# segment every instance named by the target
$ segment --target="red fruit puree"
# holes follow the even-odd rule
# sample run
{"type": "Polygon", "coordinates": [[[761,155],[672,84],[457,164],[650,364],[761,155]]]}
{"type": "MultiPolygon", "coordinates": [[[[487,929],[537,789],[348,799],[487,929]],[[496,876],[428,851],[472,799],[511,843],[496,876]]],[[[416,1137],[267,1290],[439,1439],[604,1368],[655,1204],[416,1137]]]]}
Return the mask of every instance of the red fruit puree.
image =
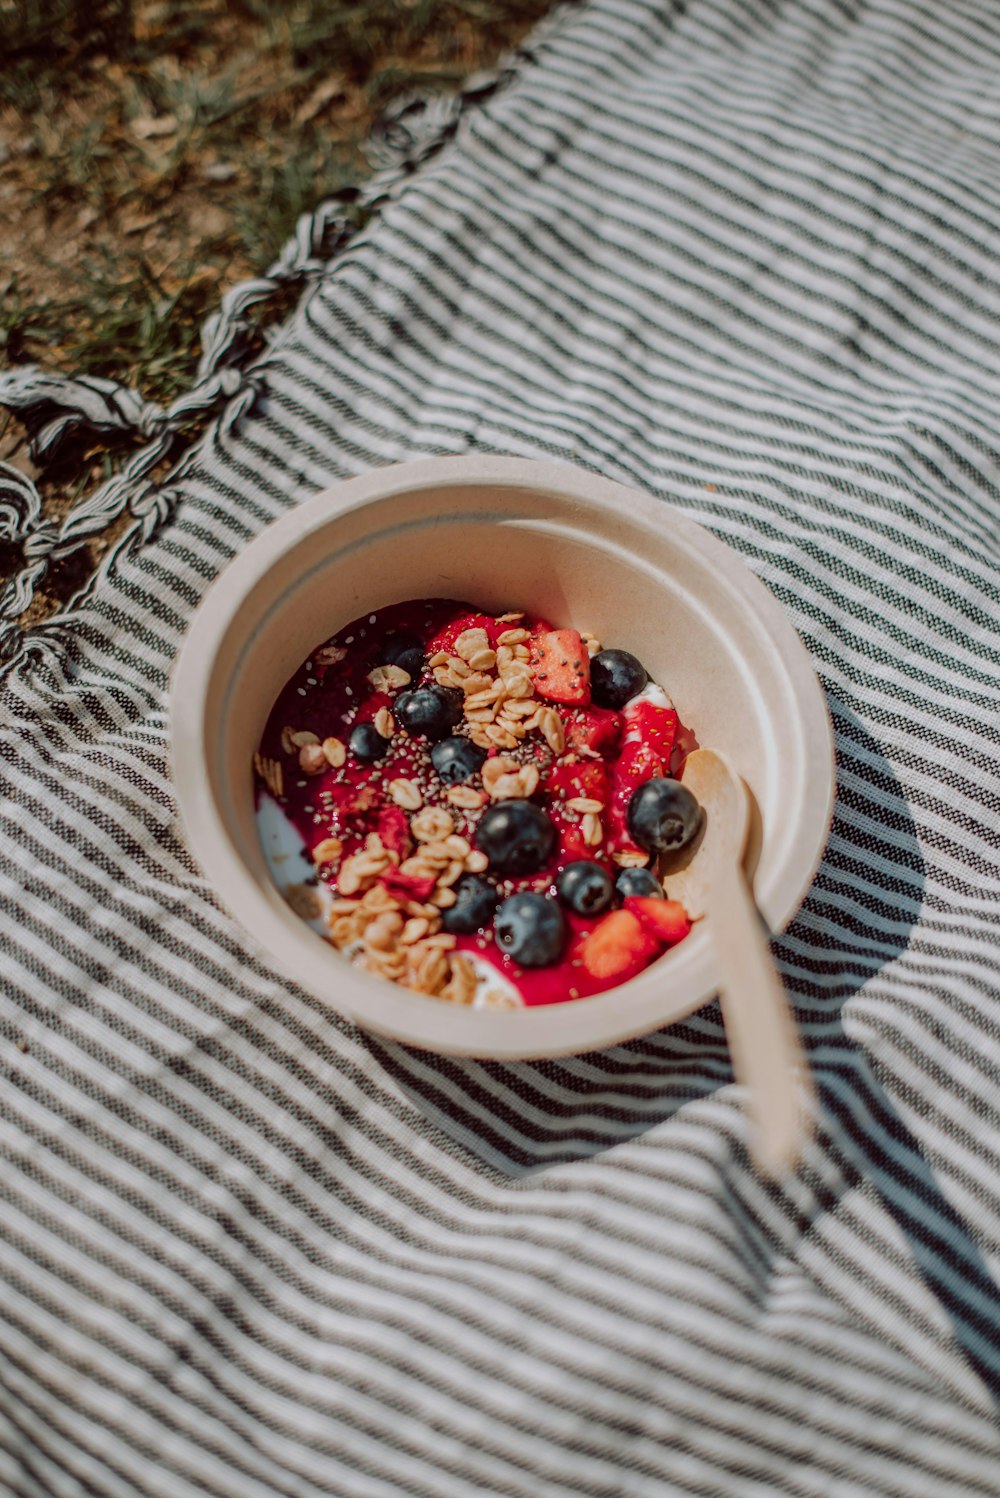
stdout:
{"type": "Polygon", "coordinates": [[[300,882],[289,884],[273,869],[288,901],[353,962],[387,979],[452,1002],[509,1007],[550,1003],[592,995],[625,981],[686,935],[691,923],[676,903],[611,889],[623,869],[655,868],[655,858],[633,840],[626,822],[635,789],[655,777],[672,777],[694,744],[665,694],[652,683],[614,707],[593,683],[606,705],[593,701],[590,672],[603,647],[593,638],[517,612],[494,617],[463,603],[436,599],[396,604],[350,623],[314,652],[283,689],[270,715],[255,761],[261,827],[275,825],[275,803],[301,843],[309,863],[300,882]],[[599,914],[582,914],[555,881],[567,864],[597,865],[606,888],[599,914]],[[499,944],[511,895],[536,897],[505,949],[499,944]]]}

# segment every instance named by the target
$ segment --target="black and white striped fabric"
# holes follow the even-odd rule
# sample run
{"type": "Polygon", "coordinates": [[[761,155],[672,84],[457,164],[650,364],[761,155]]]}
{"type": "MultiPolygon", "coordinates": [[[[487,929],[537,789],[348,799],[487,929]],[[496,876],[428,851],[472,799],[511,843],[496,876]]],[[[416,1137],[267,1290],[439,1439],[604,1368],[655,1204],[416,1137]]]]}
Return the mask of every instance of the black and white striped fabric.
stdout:
{"type": "Polygon", "coordinates": [[[998,816],[1000,482],[1000,14],[990,0],[593,0],[540,31],[501,86],[481,82],[362,231],[337,248],[257,369],[254,405],[240,393],[171,481],[135,508],[143,523],[71,615],[26,637],[2,687],[2,1141],[0,1491],[20,1497],[464,1498],[968,1497],[1000,1493],[1000,1066],[998,816]],[[836,822],[814,889],[775,952],[796,1005],[820,1093],[816,1138],[797,1176],[776,1188],[754,1177],[718,1009],[611,1052],[534,1066],[461,1063],[408,1052],[353,1031],[271,969],[224,913],[187,853],[174,819],[164,716],[169,672],[192,608],[227,560],[270,521],[329,481],[399,459],[468,450],[566,459],[645,489],[724,538],[780,599],[807,644],[827,692],[839,744],[836,822]]]}

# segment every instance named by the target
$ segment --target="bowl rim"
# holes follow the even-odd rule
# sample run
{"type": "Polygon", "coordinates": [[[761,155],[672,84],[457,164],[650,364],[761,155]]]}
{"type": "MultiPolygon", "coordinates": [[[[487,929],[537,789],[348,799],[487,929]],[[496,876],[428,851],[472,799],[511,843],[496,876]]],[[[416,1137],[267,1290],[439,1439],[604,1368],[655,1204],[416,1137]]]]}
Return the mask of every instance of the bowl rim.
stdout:
{"type": "Polygon", "coordinates": [[[666,986],[647,981],[659,962],[625,984],[592,997],[510,1011],[459,1009],[348,967],[330,975],[331,949],[289,910],[276,887],[264,889],[242,858],[211,787],[206,762],[208,687],[219,652],[230,638],[242,606],[282,556],[351,512],[421,489],[500,487],[551,493],[604,510],[627,501],[631,518],[656,529],[669,514],[672,542],[723,576],[727,587],[753,610],[754,621],[776,650],[802,733],[807,817],[769,895],[770,925],[774,935],[786,928],[811,886],[827,842],[835,797],[835,752],[830,712],[807,650],[777,599],[731,547],[693,520],[642,490],[565,463],[498,455],[460,455],[389,464],[327,486],[269,524],[220,570],[192,615],[172,673],[169,704],[170,761],[179,818],[190,850],[220,899],[268,961],[364,1029],[435,1053],[505,1060],[540,1059],[607,1048],[673,1023],[710,1001],[716,991],[707,932],[698,928],[670,955],[674,986],[688,989],[691,1001],[669,1008],[658,995],[666,986]],[[363,997],[344,1004],[335,993],[338,977],[363,997]]]}

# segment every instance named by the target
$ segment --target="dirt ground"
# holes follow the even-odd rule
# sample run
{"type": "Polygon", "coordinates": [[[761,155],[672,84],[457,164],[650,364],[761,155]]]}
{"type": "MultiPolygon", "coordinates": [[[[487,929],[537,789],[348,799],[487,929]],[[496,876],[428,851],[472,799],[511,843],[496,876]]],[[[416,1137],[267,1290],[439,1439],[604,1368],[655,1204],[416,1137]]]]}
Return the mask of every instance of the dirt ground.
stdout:
{"type": "MultiPolygon", "coordinates": [[[[13,10],[0,4],[0,214],[8,230],[0,241],[0,368],[32,362],[64,372],[102,374],[136,387],[147,399],[165,403],[185,388],[199,357],[199,325],[227,288],[267,267],[303,212],[371,171],[362,147],[384,107],[403,93],[450,89],[516,44],[553,0],[132,0],[16,0],[13,10]]],[[[47,515],[58,516],[115,470],[129,444],[73,447],[44,475],[31,463],[25,431],[16,417],[0,409],[0,457],[38,480],[47,515]]],[[[80,586],[118,532],[115,526],[52,570],[24,622],[53,613],[80,586]]],[[[0,577],[18,569],[21,550],[8,546],[0,559],[0,577]]]]}

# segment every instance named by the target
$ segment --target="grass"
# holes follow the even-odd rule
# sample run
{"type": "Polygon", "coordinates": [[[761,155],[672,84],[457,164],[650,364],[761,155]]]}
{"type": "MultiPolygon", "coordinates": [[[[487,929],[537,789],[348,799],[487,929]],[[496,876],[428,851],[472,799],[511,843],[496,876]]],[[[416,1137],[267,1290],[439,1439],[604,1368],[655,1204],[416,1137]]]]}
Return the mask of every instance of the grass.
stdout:
{"type": "MultiPolygon", "coordinates": [[[[452,88],[518,41],[554,0],[0,0],[0,213],[14,229],[0,243],[0,367],[35,361],[56,370],[102,374],[135,386],[149,399],[165,403],[188,385],[200,354],[199,325],[229,285],[267,268],[303,213],[334,191],[359,183],[369,171],[362,147],[382,109],[400,94],[452,88]]],[[[87,447],[62,456],[60,471],[43,489],[47,512],[61,514],[81,485],[99,481],[106,466],[87,447]]],[[[0,457],[25,465],[24,434],[15,421],[0,432],[0,457]]]]}
{"type": "Polygon", "coordinates": [[[199,276],[195,269],[167,290],[143,255],[127,253],[117,260],[108,247],[102,247],[78,267],[74,294],[34,303],[24,297],[15,283],[10,290],[9,306],[0,320],[0,348],[14,364],[28,354],[42,363],[80,373],[118,377],[126,370],[151,401],[168,402],[182,389],[198,353],[200,323],[216,302],[217,284],[215,276],[199,276]]]}
{"type": "Polygon", "coordinates": [[[0,321],[0,356],[11,362],[40,358],[60,368],[115,372],[155,398],[184,385],[198,356],[190,319],[205,303],[207,285],[218,289],[267,266],[301,215],[335,189],[358,181],[367,171],[361,148],[378,114],[393,97],[410,90],[451,88],[519,37],[552,0],[177,0],[0,0],[0,100],[9,146],[0,132],[0,176],[15,180],[17,206],[34,221],[22,254],[0,257],[0,292],[7,286],[0,321]],[[55,255],[50,246],[68,235],[80,253],[55,255]]]}

